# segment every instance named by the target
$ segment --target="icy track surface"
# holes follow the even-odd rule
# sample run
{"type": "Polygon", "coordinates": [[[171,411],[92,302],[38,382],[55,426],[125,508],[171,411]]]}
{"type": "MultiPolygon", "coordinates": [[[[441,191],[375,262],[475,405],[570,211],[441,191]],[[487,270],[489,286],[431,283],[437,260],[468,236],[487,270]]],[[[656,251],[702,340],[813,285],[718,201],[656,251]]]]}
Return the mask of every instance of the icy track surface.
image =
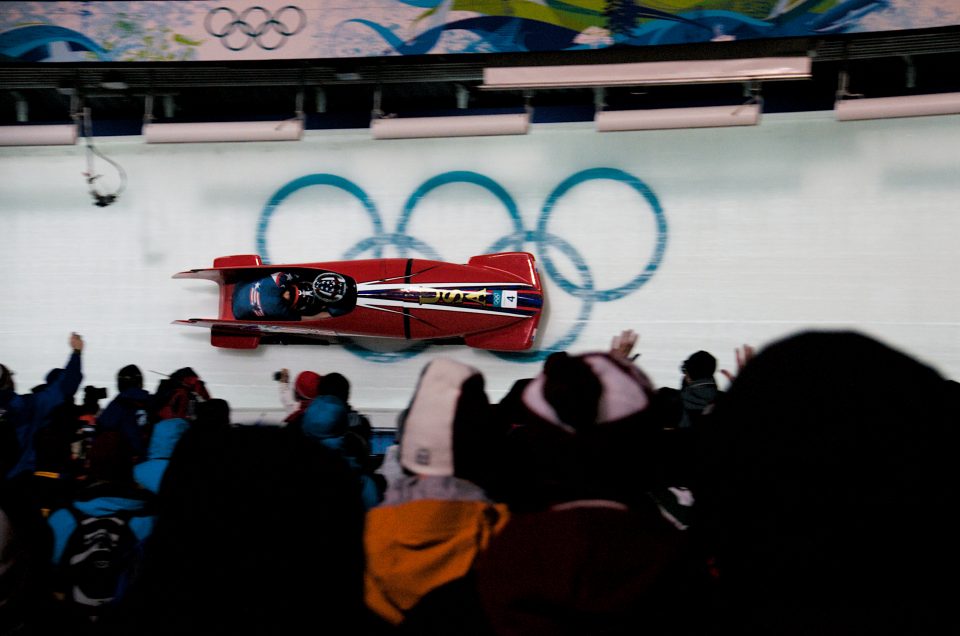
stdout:
{"type": "MultiPolygon", "coordinates": [[[[382,426],[407,404],[422,366],[435,356],[448,355],[482,370],[491,399],[498,401],[516,379],[536,374],[549,351],[606,349],[617,332],[630,327],[640,333],[639,364],[658,385],[677,385],[679,362],[698,349],[710,350],[725,368],[733,368],[735,347],[747,343],[759,346],[800,329],[858,329],[905,350],[953,378],[960,377],[960,308],[956,291],[960,262],[956,242],[960,232],[960,117],[837,123],[830,113],[766,116],[759,127],[597,134],[589,125],[539,125],[523,137],[372,141],[368,131],[310,132],[302,142],[145,145],[140,137],[96,141],[98,149],[124,168],[129,182],[116,204],[96,208],[87,190],[85,147],[0,148],[0,259],[5,277],[0,324],[0,361],[15,370],[19,391],[28,390],[66,360],[68,334],[75,329],[87,340],[84,383],[115,389],[115,372],[130,362],[142,367],[151,391],[163,375],[190,365],[206,380],[213,395],[228,400],[241,418],[275,417],[279,405],[273,373],[280,368],[344,373],[352,382],[354,406],[377,413],[382,426]],[[217,255],[258,253],[274,263],[412,255],[462,263],[472,255],[507,250],[531,251],[539,261],[547,306],[534,350],[525,355],[505,355],[461,347],[413,346],[397,341],[263,347],[248,352],[214,349],[206,330],[171,325],[177,318],[214,317],[218,309],[215,283],[171,279],[178,270],[210,266],[217,255]]],[[[116,169],[97,158],[95,187],[108,193],[118,186],[116,169]]]]}

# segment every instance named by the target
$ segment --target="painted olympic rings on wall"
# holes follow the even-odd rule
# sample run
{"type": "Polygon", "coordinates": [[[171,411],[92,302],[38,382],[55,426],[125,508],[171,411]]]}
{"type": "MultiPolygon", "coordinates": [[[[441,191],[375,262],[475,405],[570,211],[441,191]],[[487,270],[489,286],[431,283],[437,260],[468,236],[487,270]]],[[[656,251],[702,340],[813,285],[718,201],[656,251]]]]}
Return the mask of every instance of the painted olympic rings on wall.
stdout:
{"type": "MultiPolygon", "coordinates": [[[[583,304],[573,327],[555,343],[535,351],[517,352],[490,352],[502,358],[515,361],[540,361],[552,352],[566,350],[577,340],[597,302],[612,302],[633,293],[655,274],[665,254],[668,230],[664,212],[654,192],[640,179],[620,169],[600,167],[580,171],[566,178],[550,193],[541,210],[535,230],[526,229],[514,198],[496,181],[479,173],[467,171],[452,171],[439,174],[425,181],[410,195],[405,203],[395,232],[387,232],[376,206],[364,190],[350,180],[331,174],[311,174],[293,180],[282,187],[269,199],[261,213],[256,233],[256,250],[266,264],[270,262],[267,246],[267,237],[273,216],[287,198],[299,190],[314,186],[328,186],[340,189],[358,200],[372,221],[373,234],[345,250],[343,260],[352,260],[367,252],[380,259],[385,246],[395,247],[403,257],[409,251],[415,251],[430,259],[445,260],[433,247],[407,233],[411,218],[419,202],[432,191],[446,184],[468,183],[486,190],[502,205],[512,226],[512,232],[478,253],[492,253],[502,251],[524,251],[524,245],[534,244],[538,262],[542,263],[541,274],[547,276],[564,292],[581,300],[583,304]],[[550,232],[547,225],[558,202],[577,185],[598,180],[612,181],[624,184],[633,189],[649,207],[655,221],[656,237],[653,252],[641,272],[624,285],[607,289],[598,289],[586,259],[567,240],[550,232]],[[556,267],[552,252],[562,254],[575,268],[579,284],[568,279],[556,267]]],[[[371,361],[394,362],[414,356],[427,348],[428,344],[417,341],[402,351],[385,353],[372,351],[349,342],[346,347],[354,353],[371,361]]]]}
{"type": "Polygon", "coordinates": [[[209,34],[220,39],[224,47],[232,51],[241,51],[254,44],[267,51],[279,49],[288,37],[295,35],[304,29],[307,21],[305,12],[299,7],[292,5],[286,5],[273,13],[261,6],[253,6],[239,13],[228,7],[217,7],[208,12],[203,23],[209,34]]]}

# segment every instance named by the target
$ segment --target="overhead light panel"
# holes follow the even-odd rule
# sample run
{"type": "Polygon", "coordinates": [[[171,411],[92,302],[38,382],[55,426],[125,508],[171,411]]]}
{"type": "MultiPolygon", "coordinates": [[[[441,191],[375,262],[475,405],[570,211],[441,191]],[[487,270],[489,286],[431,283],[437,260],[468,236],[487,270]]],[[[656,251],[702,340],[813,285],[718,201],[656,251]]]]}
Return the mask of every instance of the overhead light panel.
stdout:
{"type": "Polygon", "coordinates": [[[371,121],[370,128],[375,139],[395,139],[511,135],[528,134],[530,122],[530,112],[510,114],[448,116],[444,117],[394,118],[376,118],[371,121]]]}
{"type": "Polygon", "coordinates": [[[76,124],[64,124],[62,125],[30,125],[4,126],[0,127],[0,146],[39,146],[62,145],[75,145],[79,136],[76,124]]]}
{"type": "Polygon", "coordinates": [[[146,143],[198,143],[260,141],[296,141],[302,139],[304,130],[303,120],[298,118],[279,121],[225,122],[180,123],[144,123],[142,130],[146,143]]]}
{"type": "Polygon", "coordinates": [[[960,93],[935,94],[879,98],[855,98],[838,100],[835,105],[835,113],[837,121],[848,121],[936,115],[960,114],[960,93]]]}
{"type": "Polygon", "coordinates": [[[810,56],[747,58],[740,59],[676,61],[608,64],[517,67],[493,67],[484,69],[483,89],[521,89],[628,86],[715,83],[803,79],[812,77],[810,56]]]}
{"type": "Polygon", "coordinates": [[[598,111],[595,116],[595,125],[598,132],[633,131],[638,130],[695,128],[757,125],[760,120],[761,108],[759,103],[748,103],[739,105],[708,107],[654,109],[611,111],[598,111]]]}
{"type": "MultiPolygon", "coordinates": [[[[304,94],[302,88],[296,95],[294,113],[292,117],[282,120],[223,122],[155,123],[153,114],[154,94],[148,94],[145,99],[144,118],[142,133],[147,143],[205,143],[228,142],[281,141],[297,141],[302,139],[305,126],[305,119],[303,107],[304,94]]],[[[166,95],[164,99],[165,114],[173,110],[172,96],[166,95]]]]}

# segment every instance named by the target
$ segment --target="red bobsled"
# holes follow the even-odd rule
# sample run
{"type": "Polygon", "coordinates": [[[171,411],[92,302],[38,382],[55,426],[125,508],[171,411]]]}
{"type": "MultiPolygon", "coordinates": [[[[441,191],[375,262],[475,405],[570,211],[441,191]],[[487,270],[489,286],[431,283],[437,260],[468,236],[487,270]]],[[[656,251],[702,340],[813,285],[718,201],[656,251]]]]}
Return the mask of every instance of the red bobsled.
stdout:
{"type": "Polygon", "coordinates": [[[525,350],[532,346],[543,307],[542,290],[533,255],[522,251],[473,256],[466,265],[411,258],[392,258],[296,264],[264,265],[258,255],[239,255],[216,258],[212,268],[190,270],[174,274],[174,278],[206,279],[216,282],[220,287],[219,317],[175,320],[176,324],[210,327],[213,346],[250,350],[264,341],[305,338],[358,337],[443,341],[458,340],[471,347],[505,351],[525,350]],[[294,303],[296,311],[274,312],[266,296],[284,284],[295,300],[286,292],[281,303],[294,303]]]}

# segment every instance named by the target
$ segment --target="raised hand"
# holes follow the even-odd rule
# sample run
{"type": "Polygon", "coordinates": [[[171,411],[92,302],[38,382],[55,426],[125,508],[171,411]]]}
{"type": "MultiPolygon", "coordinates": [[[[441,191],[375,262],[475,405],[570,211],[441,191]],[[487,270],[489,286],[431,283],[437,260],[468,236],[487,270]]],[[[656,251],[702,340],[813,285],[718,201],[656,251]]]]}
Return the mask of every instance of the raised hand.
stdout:
{"type": "Polygon", "coordinates": [[[639,337],[633,330],[628,329],[623,331],[612,339],[610,350],[611,355],[627,360],[632,361],[639,357],[639,354],[632,354],[632,351],[636,344],[639,337]]]}
{"type": "Polygon", "coordinates": [[[735,374],[727,369],[721,369],[721,373],[726,377],[728,381],[733,382],[737,375],[741,372],[743,368],[755,355],[755,348],[749,345],[745,344],[735,350],[735,354],[737,366],[735,374]]]}

